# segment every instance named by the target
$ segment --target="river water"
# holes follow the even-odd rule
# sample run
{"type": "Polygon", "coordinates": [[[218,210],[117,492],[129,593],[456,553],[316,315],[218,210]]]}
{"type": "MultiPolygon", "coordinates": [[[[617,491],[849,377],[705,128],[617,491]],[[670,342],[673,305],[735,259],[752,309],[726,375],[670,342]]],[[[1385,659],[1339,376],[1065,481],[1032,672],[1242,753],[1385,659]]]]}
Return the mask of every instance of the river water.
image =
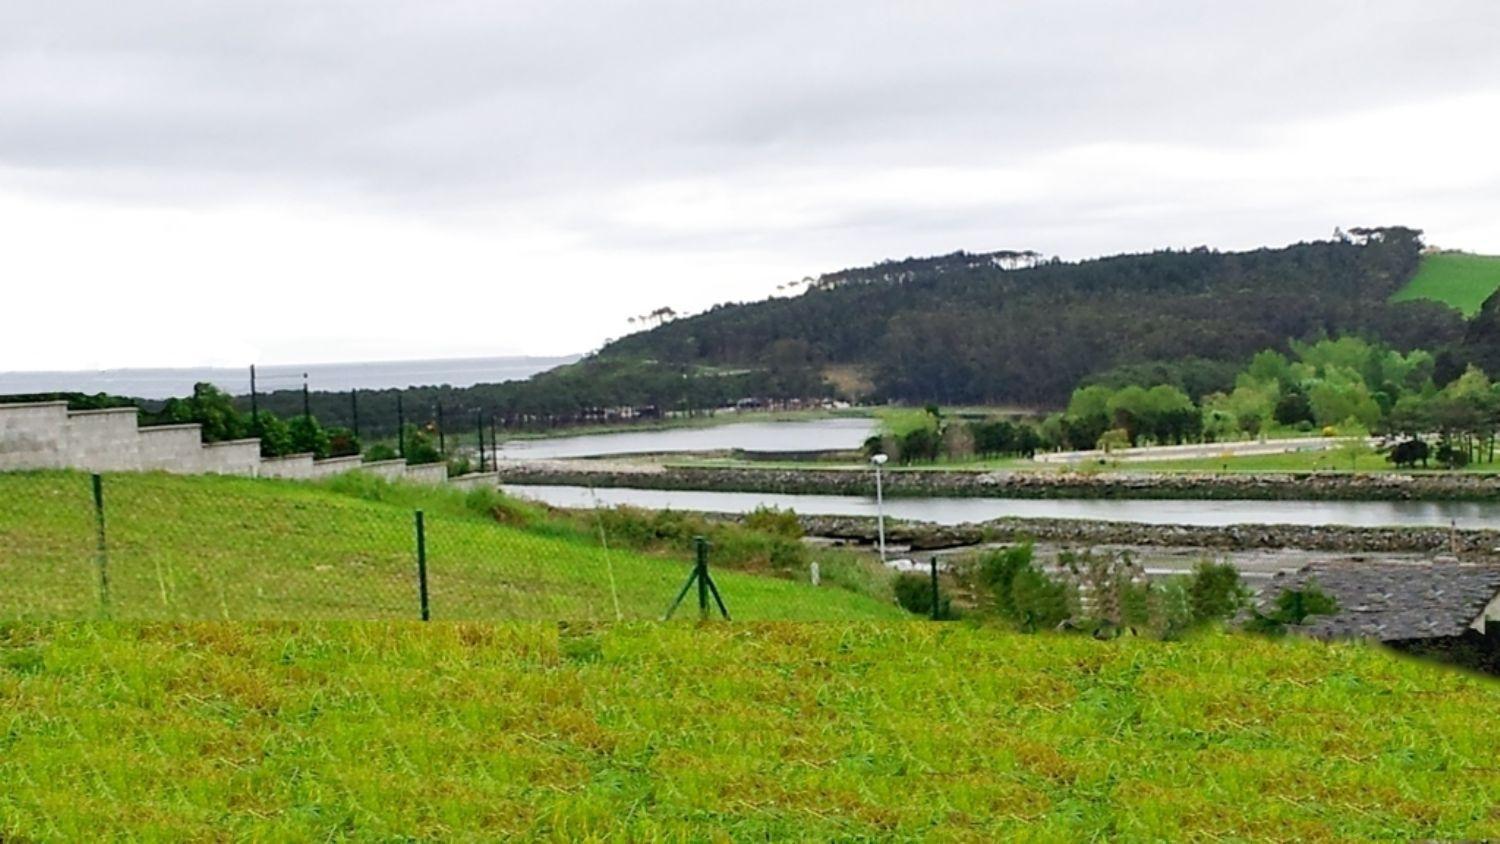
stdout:
{"type": "Polygon", "coordinates": [[[502,459],[551,459],[621,455],[738,450],[772,452],[813,452],[857,449],[874,432],[876,421],[869,418],[831,418],[805,421],[765,422],[740,422],[702,427],[608,433],[529,440],[514,440],[501,443],[498,453],[502,459]]]}
{"type": "MultiPolygon", "coordinates": [[[[883,505],[887,517],[943,524],[975,523],[1001,517],[1086,519],[1168,525],[1219,526],[1238,524],[1335,525],[1365,527],[1457,525],[1461,529],[1500,529],[1500,503],[1448,502],[1189,500],[1020,499],[996,498],[934,498],[888,498],[883,505]]],[[[873,498],[854,496],[602,488],[591,490],[585,487],[513,485],[505,487],[509,492],[559,507],[589,508],[597,501],[606,506],[626,504],[647,508],[744,513],[761,506],[777,507],[808,515],[874,516],[877,508],[873,498]]]]}

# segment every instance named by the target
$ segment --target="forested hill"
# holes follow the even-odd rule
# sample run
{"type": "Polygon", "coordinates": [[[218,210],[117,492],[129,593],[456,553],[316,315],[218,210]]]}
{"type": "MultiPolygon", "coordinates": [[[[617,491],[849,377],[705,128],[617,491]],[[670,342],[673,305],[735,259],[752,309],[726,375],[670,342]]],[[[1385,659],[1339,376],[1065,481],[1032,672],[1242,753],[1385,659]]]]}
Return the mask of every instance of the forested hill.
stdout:
{"type": "Polygon", "coordinates": [[[886,263],[809,279],[802,294],[743,305],[725,305],[618,340],[600,352],[603,359],[810,371],[846,364],[864,371],[879,397],[926,401],[1060,404],[1080,381],[1118,367],[1181,367],[1186,360],[1211,373],[1214,361],[1241,362],[1260,349],[1282,347],[1290,339],[1354,333],[1380,338],[1395,346],[1439,348],[1462,341],[1465,326],[1458,311],[1427,301],[1391,303],[1388,299],[1414,275],[1421,255],[1420,231],[1401,227],[1353,230],[1338,239],[1234,253],[1200,249],[1117,256],[1077,262],[1040,261],[1034,253],[964,253],[886,263]]]}

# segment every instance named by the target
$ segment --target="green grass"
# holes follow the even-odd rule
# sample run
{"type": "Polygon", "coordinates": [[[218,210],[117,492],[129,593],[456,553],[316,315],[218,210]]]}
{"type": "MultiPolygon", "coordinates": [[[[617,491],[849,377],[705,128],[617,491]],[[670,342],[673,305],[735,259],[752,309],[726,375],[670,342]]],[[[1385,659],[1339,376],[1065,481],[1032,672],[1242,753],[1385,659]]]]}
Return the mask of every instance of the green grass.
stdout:
{"type": "Polygon", "coordinates": [[[1393,296],[1393,301],[1428,299],[1444,303],[1461,310],[1467,318],[1477,313],[1481,305],[1496,289],[1500,289],[1500,256],[1490,256],[1461,253],[1439,253],[1424,256],[1417,272],[1410,282],[1393,296]]]}
{"type": "MultiPolygon", "coordinates": [[[[596,533],[563,519],[548,520],[489,491],[466,494],[452,489],[387,484],[356,475],[316,484],[238,478],[123,474],[106,477],[109,612],[116,619],[249,619],[412,618],[418,610],[413,510],[424,509],[432,615],[439,619],[614,619],[616,595],[623,618],[659,618],[689,573],[687,556],[651,555],[601,547],[596,533]],[[502,524],[489,512],[499,503],[502,517],[516,524],[502,524]]],[[[94,617],[101,605],[88,475],[63,472],[0,473],[0,618],[94,617]]],[[[899,610],[872,597],[842,588],[817,588],[787,579],[720,569],[714,576],[733,615],[749,619],[874,619],[902,617],[899,610]]]]}
{"type": "Polygon", "coordinates": [[[388,622],[253,625],[200,622],[180,625],[111,623],[10,624],[0,635],[0,839],[546,840],[1275,840],[1474,839],[1500,837],[1500,720],[1500,689],[1493,681],[1400,659],[1372,646],[1267,640],[1219,634],[1179,643],[1022,634],[921,622],[833,625],[624,625],[560,634],[552,625],[388,622]]]}

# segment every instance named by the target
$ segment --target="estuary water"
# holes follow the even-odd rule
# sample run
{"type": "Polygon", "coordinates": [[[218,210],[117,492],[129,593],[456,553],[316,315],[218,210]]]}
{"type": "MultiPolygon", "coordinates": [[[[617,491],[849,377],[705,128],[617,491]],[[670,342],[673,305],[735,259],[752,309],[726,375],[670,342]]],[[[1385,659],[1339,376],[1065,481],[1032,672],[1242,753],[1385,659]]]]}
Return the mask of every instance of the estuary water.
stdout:
{"type": "MultiPolygon", "coordinates": [[[[886,498],[883,506],[886,517],[951,525],[1007,517],[1085,519],[1164,525],[1221,526],[1238,524],[1333,525],[1360,527],[1446,527],[1454,523],[1459,529],[1500,529],[1500,502],[1285,501],[1225,500],[1148,500],[956,498],[886,498]]],[[[605,506],[625,504],[646,508],[745,513],[762,506],[787,508],[809,515],[874,516],[877,508],[874,498],[858,496],[723,492],[558,486],[508,485],[506,491],[559,507],[590,508],[596,501],[605,506]]]]}
{"type": "Polygon", "coordinates": [[[739,450],[769,452],[814,452],[857,449],[874,432],[877,422],[871,418],[831,418],[803,421],[736,422],[702,427],[606,433],[528,440],[511,440],[500,444],[499,454],[502,459],[551,459],[621,455],[739,450]]]}

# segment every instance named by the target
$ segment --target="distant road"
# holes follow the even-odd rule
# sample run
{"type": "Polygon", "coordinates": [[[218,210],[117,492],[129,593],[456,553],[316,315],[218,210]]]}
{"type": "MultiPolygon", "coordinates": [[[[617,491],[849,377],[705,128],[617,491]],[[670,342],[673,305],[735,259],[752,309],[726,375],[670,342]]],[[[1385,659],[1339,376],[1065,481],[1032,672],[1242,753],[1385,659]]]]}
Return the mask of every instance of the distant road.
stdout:
{"type": "MultiPolygon", "coordinates": [[[[1342,444],[1347,438],[1329,437],[1300,438],[1166,446],[1156,446],[1119,449],[1107,453],[1102,450],[1039,453],[1034,456],[1035,462],[1049,464],[1066,464],[1092,462],[1103,460],[1123,463],[1191,459],[1212,458],[1226,455],[1247,456],[1329,450],[1342,444]]],[[[1366,440],[1373,446],[1381,441],[1373,437],[1366,440]]]]}

